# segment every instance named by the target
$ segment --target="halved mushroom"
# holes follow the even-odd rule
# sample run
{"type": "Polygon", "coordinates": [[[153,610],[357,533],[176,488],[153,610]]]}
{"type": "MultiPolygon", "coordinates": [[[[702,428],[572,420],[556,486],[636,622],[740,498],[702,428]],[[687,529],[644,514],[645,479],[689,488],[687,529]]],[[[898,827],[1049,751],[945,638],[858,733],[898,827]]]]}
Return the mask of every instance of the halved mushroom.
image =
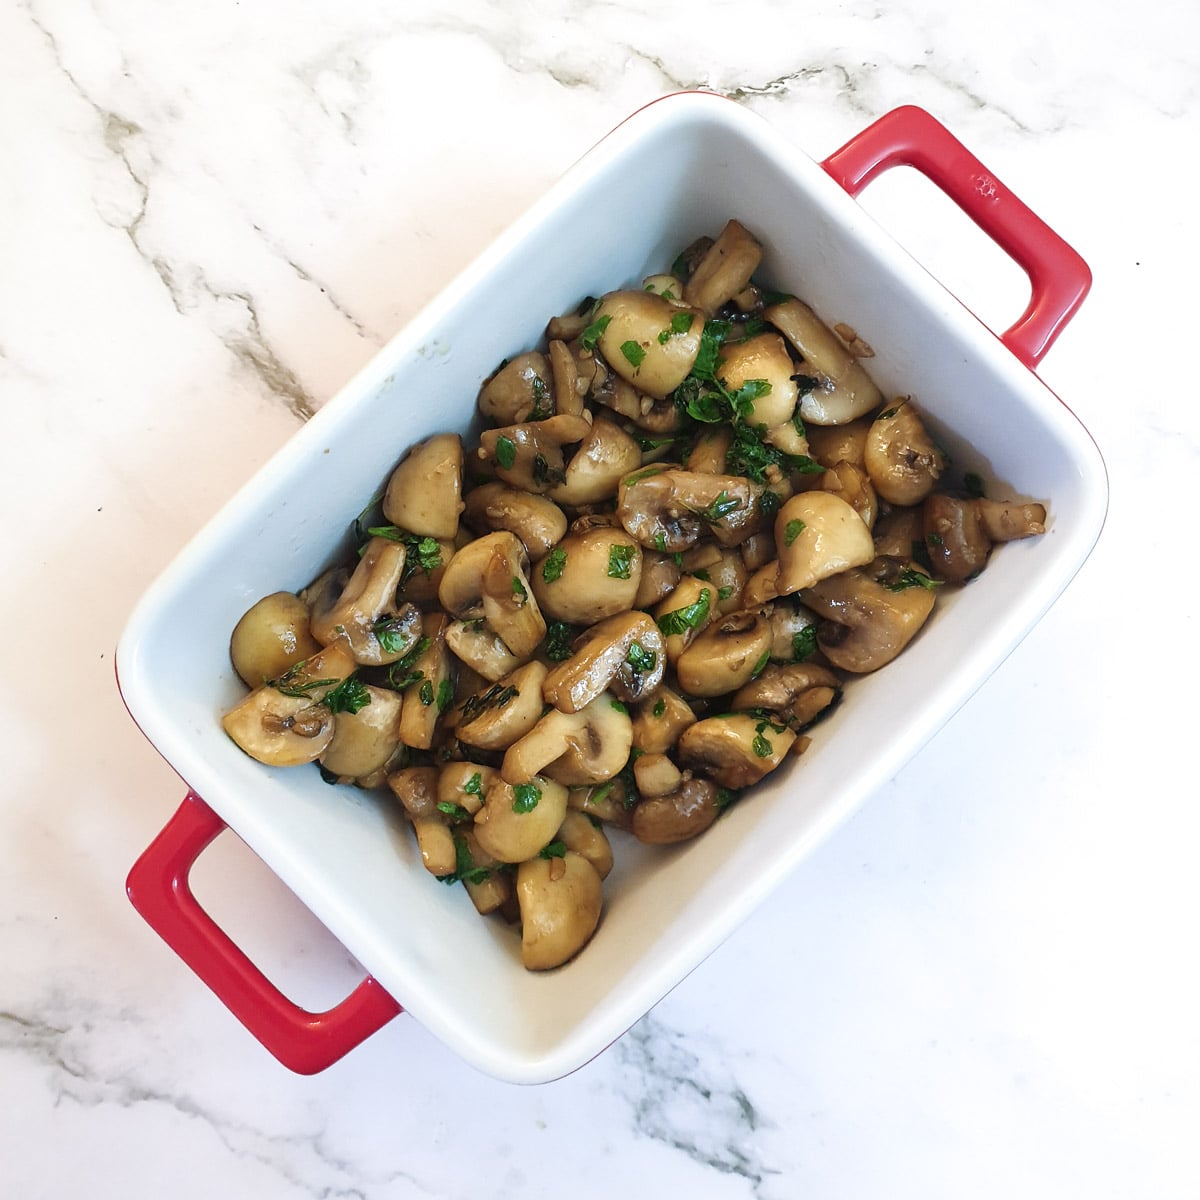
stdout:
{"type": "Polygon", "coordinates": [[[231,636],[230,653],[234,668],[245,683],[252,688],[281,675],[296,663],[317,654],[321,647],[311,635],[308,606],[295,594],[282,591],[265,596],[249,608],[238,621],[231,636]]]}
{"type": "Polygon", "coordinates": [[[376,630],[379,622],[396,614],[396,594],[404,569],[406,551],[404,543],[376,536],[368,542],[358,564],[338,597],[331,603],[326,603],[327,596],[313,602],[310,621],[311,635],[324,647],[343,639],[356,661],[364,665],[379,665],[394,662],[412,650],[412,641],[398,637],[381,641],[376,630]]]}
{"type": "Polygon", "coordinates": [[[564,712],[577,713],[605,690],[611,690],[620,701],[632,703],[654,691],[662,681],[666,660],[663,636],[654,621],[644,612],[630,611],[607,619],[585,630],[574,642],[571,655],[547,674],[542,689],[544,700],[564,712]]]}
{"type": "Polygon", "coordinates": [[[621,479],[641,465],[642,457],[639,445],[632,437],[610,420],[596,418],[564,469],[562,482],[552,487],[548,494],[553,501],[576,508],[606,500],[614,494],[621,479]]]}
{"type": "Polygon", "coordinates": [[[554,384],[554,408],[557,413],[580,415],[583,411],[583,392],[586,388],[581,389],[581,379],[578,363],[565,341],[561,339],[552,339],[548,347],[549,358],[554,384]]]}
{"type": "Polygon", "coordinates": [[[682,774],[674,762],[663,752],[646,752],[637,757],[633,765],[634,778],[638,794],[644,798],[661,796],[675,791],[683,780],[682,774]]]}
{"type": "Polygon", "coordinates": [[[333,738],[318,759],[326,771],[341,778],[356,780],[366,779],[384,767],[400,745],[401,695],[394,691],[369,685],[362,685],[368,701],[354,711],[340,711],[335,714],[333,738]]]}
{"type": "Polygon", "coordinates": [[[741,607],[751,609],[762,608],[772,602],[780,596],[778,581],[778,562],[774,561],[759,568],[750,574],[741,595],[741,607]]]}
{"type": "Polygon", "coordinates": [[[923,506],[887,506],[886,510],[879,514],[872,532],[876,555],[908,559],[918,554],[925,539],[923,523],[923,506]]]}
{"type": "Polygon", "coordinates": [[[483,915],[503,909],[513,898],[513,873],[481,847],[472,828],[461,826],[454,831],[456,850],[456,871],[461,874],[463,885],[477,911],[483,915]]]}
{"type": "Polygon", "coordinates": [[[673,844],[696,837],[711,827],[721,812],[720,795],[717,785],[708,779],[696,778],[680,778],[678,786],[669,792],[647,797],[640,801],[633,811],[631,830],[641,843],[657,845],[673,844]]]}
{"type": "Polygon", "coordinates": [[[739,790],[757,783],[781,763],[796,739],[796,734],[785,726],[749,713],[732,713],[706,718],[689,727],[680,738],[677,754],[682,765],[702,774],[721,786],[739,790]]]}
{"type": "Polygon", "coordinates": [[[519,904],[522,929],[522,964],[528,970],[548,970],[564,964],[580,951],[592,937],[598,925],[602,907],[601,878],[593,865],[580,854],[568,849],[562,858],[533,858],[520,864],[517,871],[516,893],[519,904]]]}
{"type": "Polygon", "coordinates": [[[265,684],[255,690],[222,717],[222,725],[228,735],[246,754],[264,764],[274,766],[291,766],[315,761],[329,745],[334,733],[334,717],[329,708],[310,695],[289,695],[265,684]]]}
{"type": "Polygon", "coordinates": [[[474,815],[482,805],[487,790],[498,776],[498,771],[493,767],[468,761],[456,761],[444,764],[438,773],[436,796],[436,805],[444,811],[447,807],[463,810],[466,814],[474,815]]]}
{"type": "Polygon", "coordinates": [[[459,515],[462,511],[463,454],[461,437],[457,434],[445,433],[431,436],[415,445],[392,472],[383,501],[383,514],[393,525],[422,537],[453,539],[458,530],[459,515]]]}
{"type": "Polygon", "coordinates": [[[624,782],[619,776],[598,784],[590,784],[568,787],[568,805],[571,810],[579,812],[591,820],[599,821],[627,831],[630,827],[632,809],[637,799],[636,794],[631,790],[627,794],[624,782]],[[628,794],[630,803],[625,803],[628,794]]]}
{"type": "Polygon", "coordinates": [[[553,619],[575,625],[589,625],[632,608],[638,592],[642,568],[642,551],[634,539],[621,528],[606,524],[596,525],[586,520],[572,526],[571,532],[544,558],[535,564],[531,572],[533,594],[542,610],[553,619]]]}
{"type": "Polygon", "coordinates": [[[719,475],[729,474],[727,459],[728,453],[733,441],[733,430],[728,424],[703,427],[695,436],[684,458],[683,466],[688,471],[719,475]]]}
{"type": "Polygon", "coordinates": [[[674,663],[681,689],[687,694],[702,697],[715,697],[734,691],[756,676],[768,663],[772,639],[769,622],[758,612],[742,611],[719,618],[696,637],[674,663]]]}
{"type": "Polygon", "coordinates": [[[564,786],[544,776],[536,775],[529,780],[514,786],[501,778],[494,781],[486,792],[482,808],[475,814],[473,831],[482,848],[501,862],[518,863],[534,857],[552,840],[566,813],[567,792],[564,786]]]}
{"type": "Polygon", "coordinates": [[[589,415],[560,414],[543,420],[532,421],[486,430],[481,435],[476,457],[480,463],[494,471],[498,478],[509,485],[537,493],[546,493],[564,479],[563,447],[583,440],[591,429],[591,423],[589,415]]]}
{"type": "Polygon", "coordinates": [[[478,398],[478,409],[488,424],[501,426],[521,423],[537,416],[550,416],[551,371],[545,355],[537,351],[528,351],[504,362],[482,385],[478,398]]]}
{"type": "Polygon", "coordinates": [[[500,637],[519,662],[527,661],[546,634],[545,622],[531,593],[527,573],[528,558],[523,545],[513,533],[503,530],[474,540],[459,550],[447,567],[439,588],[439,601],[446,611],[462,619],[482,618],[489,629],[500,637]]]}
{"type": "Polygon", "coordinates": [[[737,545],[769,524],[761,500],[766,487],[743,477],[686,471],[668,464],[645,469],[623,479],[618,492],[617,514],[624,528],[645,547],[669,553],[684,551],[702,536],[710,533],[723,545],[737,545]]]}
{"type": "Polygon", "coordinates": [[[606,878],[614,865],[613,851],[606,834],[584,812],[569,808],[555,836],[555,840],[563,842],[567,849],[580,854],[592,864],[602,879],[606,878]]]}
{"type": "Polygon", "coordinates": [[[785,597],[772,604],[768,617],[772,632],[771,661],[787,663],[804,661],[816,650],[816,616],[799,603],[797,596],[785,597]]]}
{"type": "Polygon", "coordinates": [[[501,531],[511,532],[521,540],[531,559],[536,560],[544,556],[566,533],[568,522],[564,513],[552,500],[493,480],[472,489],[465,497],[464,521],[478,534],[501,531]]]}
{"type": "Polygon", "coordinates": [[[725,341],[721,349],[720,377],[731,391],[736,391],[753,380],[767,384],[767,390],[752,401],[750,414],[744,418],[752,424],[761,424],[771,429],[792,421],[798,398],[798,388],[793,376],[796,370],[783,338],[773,332],[764,332],[740,341],[725,341]]]}
{"type": "Polygon", "coordinates": [[[867,415],[844,424],[825,426],[815,424],[806,430],[810,456],[828,469],[839,462],[848,462],[856,466],[863,466],[866,437],[873,422],[872,416],[867,415]]]}
{"type": "Polygon", "coordinates": [[[877,493],[889,503],[899,505],[915,505],[929,495],[945,467],[944,455],[929,434],[918,413],[907,399],[901,399],[878,416],[870,427],[864,446],[864,466],[877,493]]]}
{"type": "Polygon", "coordinates": [[[437,768],[429,766],[412,766],[400,768],[388,774],[386,782],[410,818],[416,819],[421,818],[435,819],[438,814],[438,797],[439,775],[437,768]]]}
{"type": "Polygon", "coordinates": [[[804,423],[816,425],[838,425],[847,423],[865,415],[878,407],[882,399],[881,393],[862,366],[824,322],[803,302],[793,297],[765,309],[762,317],[782,333],[803,358],[802,373],[818,377],[818,384],[800,398],[799,410],[804,423]]]}
{"type": "Polygon", "coordinates": [[[779,555],[776,585],[778,594],[786,595],[811,586],[816,581],[871,561],[875,554],[870,532],[854,508],[833,493],[818,490],[801,493],[788,500],[780,509],[775,519],[774,532],[779,555]]]}
{"type": "Polygon", "coordinates": [[[763,248],[756,238],[736,220],[729,220],[715,241],[711,243],[690,272],[684,291],[684,300],[711,316],[724,304],[744,290],[749,283],[762,258],[763,248]]]}
{"type": "Polygon", "coordinates": [[[654,694],[638,704],[634,712],[632,731],[633,744],[639,747],[647,755],[664,753],[674,746],[683,730],[696,721],[696,714],[684,699],[666,685],[659,687],[654,694]]]}
{"type": "Polygon", "coordinates": [[[458,660],[489,682],[496,682],[522,665],[522,660],[512,653],[498,635],[485,627],[483,617],[470,620],[457,620],[449,622],[445,631],[446,644],[458,660]]]}
{"type": "Polygon", "coordinates": [[[614,372],[644,393],[659,399],[665,398],[689,375],[698,354],[706,315],[698,309],[682,307],[653,292],[638,290],[619,290],[604,295],[596,311],[595,323],[604,322],[597,344],[605,360],[614,372]]]}
{"type": "Polygon", "coordinates": [[[569,786],[603,782],[616,776],[627,762],[632,746],[632,724],[626,708],[609,693],[603,693],[578,712],[569,714],[554,708],[543,715],[533,730],[507,749],[501,767],[501,776],[513,785],[526,782],[541,772],[569,786]]]}
{"type": "Polygon", "coordinates": [[[459,742],[487,750],[503,750],[533,729],[542,713],[543,706],[542,687],[547,674],[547,666],[534,659],[481,692],[468,698],[462,706],[462,716],[455,730],[459,742]]]}
{"type": "Polygon", "coordinates": [[[838,700],[842,691],[842,682],[833,672],[817,664],[800,662],[787,665],[770,665],[756,678],[738,690],[731,701],[731,706],[735,711],[760,710],[777,714],[794,729],[800,730],[838,700]]]}
{"type": "Polygon", "coordinates": [[[642,550],[642,569],[637,593],[633,602],[633,607],[640,609],[650,608],[670,594],[680,582],[681,571],[673,556],[655,551],[642,550]]]}
{"type": "Polygon", "coordinates": [[[874,671],[892,661],[911,641],[931,614],[936,600],[933,581],[915,566],[896,559],[877,558],[867,568],[856,568],[820,581],[800,594],[803,602],[823,619],[818,623],[817,639],[820,650],[833,666],[858,674],[874,671]]]}
{"type": "Polygon", "coordinates": [[[447,618],[443,614],[431,614],[426,620],[424,637],[428,639],[426,647],[412,665],[416,678],[403,690],[404,701],[400,718],[400,739],[405,745],[419,749],[429,749],[433,746],[438,719],[454,697],[453,669],[446,643],[447,618]]]}
{"type": "Polygon", "coordinates": [[[656,622],[665,639],[664,646],[667,659],[673,666],[690,643],[720,614],[717,589],[712,583],[692,575],[684,575],[674,590],[653,611],[656,622]]]}

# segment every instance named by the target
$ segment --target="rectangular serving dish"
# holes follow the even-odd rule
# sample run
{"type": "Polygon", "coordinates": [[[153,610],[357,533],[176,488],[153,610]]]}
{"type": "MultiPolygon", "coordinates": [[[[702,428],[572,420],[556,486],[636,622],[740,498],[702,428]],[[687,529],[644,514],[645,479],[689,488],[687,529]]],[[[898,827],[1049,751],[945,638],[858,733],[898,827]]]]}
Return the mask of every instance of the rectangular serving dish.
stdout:
{"type": "MultiPolygon", "coordinates": [[[[376,1024],[396,1011],[390,996],[464,1059],[491,1075],[518,1082],[548,1081],[577,1068],[608,1046],[702,961],[824,836],[891,777],[983,682],[1053,602],[1089,554],[1103,524],[1108,489],[1100,454],[1081,424],[1030,369],[1081,300],[1089,282],[1083,263],[923,112],[898,109],[822,164],[806,157],[757,116],[717,96],[689,93],[665,98],[638,112],[595,147],[291,439],[180,554],[139,603],[118,645],[118,677],[127,708],[148,738],[208,807],[208,835],[227,824],[272,868],[372,975],[376,1024]],[[910,393],[955,456],[1005,492],[1047,500],[1051,516],[1045,536],[1003,547],[969,589],[942,598],[932,622],[903,656],[879,674],[853,682],[835,719],[819,729],[808,752],[774,774],[697,841],[670,848],[643,847],[619,835],[600,930],[577,961],[545,975],[523,971],[512,931],[477,915],[463,889],[441,887],[422,869],[411,831],[388,796],[326,786],[315,769],[272,770],[247,758],[222,732],[219,716],[245,692],[228,662],[229,632],[245,609],[266,592],[303,587],[346,541],[348,527],[409,445],[434,432],[469,428],[479,385],[501,359],[541,342],[547,317],[662,269],[696,236],[717,233],[729,217],[740,219],[766,246],[760,277],[805,299],[828,321],[853,325],[876,352],[867,366],[886,395],[910,393]],[[1000,339],[986,328],[867,216],[849,194],[896,161],[917,166],[952,196],[1027,269],[1034,289],[1029,311],[1000,339]]],[[[296,1070],[317,1070],[348,1047],[291,1055],[272,1042],[270,1007],[245,990],[247,965],[197,916],[187,937],[167,931],[189,864],[175,854],[175,876],[149,879],[150,854],[129,880],[133,902],[270,1049],[296,1070]]],[[[292,1021],[291,1044],[331,1036],[316,1017],[292,1021]]]]}

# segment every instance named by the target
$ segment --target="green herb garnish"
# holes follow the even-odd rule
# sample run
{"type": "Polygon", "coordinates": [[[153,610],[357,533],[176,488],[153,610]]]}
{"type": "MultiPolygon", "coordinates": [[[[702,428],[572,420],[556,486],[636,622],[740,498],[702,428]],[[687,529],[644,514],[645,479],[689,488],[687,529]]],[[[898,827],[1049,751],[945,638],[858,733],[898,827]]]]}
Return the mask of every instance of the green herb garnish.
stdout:
{"type": "Polygon", "coordinates": [[[723,489],[709,507],[696,513],[710,524],[716,524],[729,514],[743,506],[741,500],[735,497],[730,497],[723,489]]]}
{"type": "Polygon", "coordinates": [[[512,595],[522,604],[528,599],[528,591],[518,576],[513,576],[511,584],[512,595]]]}
{"type": "Polygon", "coordinates": [[[572,652],[571,645],[579,630],[575,627],[563,622],[556,621],[549,624],[544,645],[547,657],[556,662],[561,662],[571,657],[572,652]]]}
{"type": "Polygon", "coordinates": [[[771,742],[760,732],[755,734],[751,747],[756,756],[763,758],[770,757],[772,750],[771,742]]]}
{"type": "Polygon", "coordinates": [[[805,522],[798,519],[794,519],[787,522],[785,529],[785,545],[790,547],[805,528],[805,522]]]}
{"type": "Polygon", "coordinates": [[[322,701],[334,713],[341,712],[355,714],[372,702],[367,686],[353,676],[341,681],[325,695],[322,701]]]}
{"type": "Polygon", "coordinates": [[[623,356],[636,371],[640,367],[646,356],[646,350],[639,342],[628,340],[621,344],[620,349],[623,356]]]}
{"type": "Polygon", "coordinates": [[[607,570],[607,576],[614,578],[627,580],[631,578],[631,569],[636,547],[629,544],[617,543],[610,547],[607,570]]]}
{"type": "Polygon", "coordinates": [[[473,719],[481,713],[492,708],[503,708],[519,694],[517,688],[513,686],[502,687],[497,682],[480,695],[473,695],[463,702],[461,707],[462,719],[464,723],[473,719]]]}
{"type": "Polygon", "coordinates": [[[597,343],[611,321],[611,316],[606,314],[599,317],[585,328],[580,337],[581,344],[584,350],[590,352],[594,350],[597,343]]]}
{"type": "Polygon", "coordinates": [[[507,470],[513,467],[516,455],[516,448],[513,440],[501,434],[496,440],[495,454],[496,460],[501,468],[507,470]]]}
{"type": "Polygon", "coordinates": [[[436,704],[439,713],[443,712],[449,707],[453,700],[454,692],[454,686],[448,678],[444,678],[437,684],[436,699],[436,704]]]}
{"type": "Polygon", "coordinates": [[[426,678],[421,684],[418,690],[418,695],[421,705],[428,707],[434,703],[435,696],[432,681],[426,678]]]}
{"type": "Polygon", "coordinates": [[[890,592],[899,592],[915,586],[919,586],[931,591],[942,585],[943,581],[934,579],[911,567],[904,567],[893,581],[883,584],[890,592]]]}
{"type": "Polygon", "coordinates": [[[396,690],[403,690],[423,678],[424,672],[414,666],[425,653],[431,644],[430,637],[422,636],[410,651],[388,667],[388,678],[389,686],[396,690]]]}
{"type": "Polygon", "coordinates": [[[793,661],[800,662],[812,656],[817,647],[816,625],[808,625],[792,635],[792,645],[793,661]]]}
{"type": "Polygon", "coordinates": [[[660,630],[665,636],[680,635],[699,628],[703,625],[709,614],[712,592],[706,587],[696,602],[682,608],[665,613],[657,622],[660,630]]]}
{"type": "Polygon", "coordinates": [[[547,583],[554,582],[561,577],[567,561],[567,552],[560,548],[552,549],[543,562],[541,570],[543,580],[547,583]]]}
{"type": "Polygon", "coordinates": [[[437,877],[441,882],[452,884],[460,881],[473,884],[480,884],[490,876],[490,870],[475,865],[465,838],[460,835],[454,835],[454,841],[456,856],[456,867],[454,873],[437,877]]]}
{"type": "Polygon", "coordinates": [[[646,650],[639,642],[633,641],[630,647],[626,660],[634,671],[640,673],[647,673],[653,671],[657,662],[657,656],[654,652],[646,650]]]}
{"type": "Polygon", "coordinates": [[[542,794],[539,788],[530,783],[513,785],[512,790],[514,798],[512,805],[512,811],[516,813],[529,813],[537,806],[542,794]]]}
{"type": "Polygon", "coordinates": [[[564,857],[567,849],[565,843],[560,840],[556,840],[549,843],[539,851],[539,857],[547,859],[552,858],[560,858],[564,857]]]}
{"type": "Polygon", "coordinates": [[[670,327],[662,330],[658,335],[659,344],[664,344],[673,336],[681,335],[689,331],[694,321],[694,314],[685,311],[673,314],[670,327]]]}
{"type": "Polygon", "coordinates": [[[660,718],[665,714],[666,708],[666,704],[665,700],[660,698],[655,704],[653,708],[652,713],[655,718],[660,718]]]}
{"type": "Polygon", "coordinates": [[[478,795],[482,794],[482,777],[480,772],[475,772],[462,787],[462,791],[466,794],[474,795],[478,795]]]}
{"type": "Polygon", "coordinates": [[[467,819],[471,815],[468,810],[461,806],[452,802],[442,801],[436,804],[437,810],[450,817],[453,822],[461,821],[467,819]]]}

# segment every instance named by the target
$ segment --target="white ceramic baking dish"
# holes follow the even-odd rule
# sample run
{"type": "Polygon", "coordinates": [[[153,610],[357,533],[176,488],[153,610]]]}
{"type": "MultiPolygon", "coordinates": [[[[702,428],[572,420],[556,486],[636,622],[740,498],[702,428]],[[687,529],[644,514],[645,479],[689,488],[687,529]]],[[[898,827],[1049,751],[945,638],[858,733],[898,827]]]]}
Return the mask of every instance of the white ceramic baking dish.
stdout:
{"type": "Polygon", "coordinates": [[[470,1064],[511,1082],[544,1082],[579,1067],[615,1040],[708,955],[821,839],[895,772],[986,679],[1067,585],[1100,534],[1108,496],[1103,462],[1084,428],[1032,370],[1086,293],[1091,278],[1083,261],[926,113],[909,107],[891,112],[823,163],[806,158],[760,118],[717,96],[689,93],[665,98],[636,113],[600,143],[399,335],[251,480],[157,580],[134,612],[117,650],[120,688],[133,718],[193,791],[130,874],[129,893],[137,908],[271,1051],[295,1071],[321,1070],[403,1007],[470,1064]],[[469,426],[479,384],[502,358],[539,342],[548,316],[661,269],[695,236],[718,231],[729,216],[738,218],[766,244],[760,277],[807,300],[829,321],[847,322],[874,347],[869,369],[886,394],[912,394],[961,465],[976,468],[997,490],[1047,500],[1051,515],[1046,536],[1002,547],[981,579],[942,600],[931,626],[894,665],[852,684],[835,719],[820,728],[808,753],[776,773],[697,841],[662,850],[620,838],[601,928],[584,953],[565,968],[541,975],[523,971],[510,932],[478,917],[463,889],[438,886],[420,866],[411,834],[388,797],[325,785],[315,769],[273,770],[248,759],[222,732],[218,716],[243,693],[227,656],[230,630],[248,605],[271,590],[301,588],[345,541],[347,528],[407,446],[430,433],[469,426]],[[281,996],[199,908],[187,887],[187,871],[202,847],[227,825],[263,858],[371,974],[355,994],[326,1014],[306,1014],[281,996]],[[876,173],[898,163],[915,166],[947,193],[1027,271],[1033,295],[1027,311],[1000,337],[988,330],[867,216],[852,197],[876,173]]]}

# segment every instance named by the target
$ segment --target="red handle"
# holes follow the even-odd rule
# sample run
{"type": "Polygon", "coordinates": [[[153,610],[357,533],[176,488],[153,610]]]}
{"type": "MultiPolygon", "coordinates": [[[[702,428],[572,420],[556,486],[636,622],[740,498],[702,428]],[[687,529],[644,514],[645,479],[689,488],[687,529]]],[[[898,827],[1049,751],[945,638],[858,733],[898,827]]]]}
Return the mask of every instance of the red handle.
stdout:
{"type": "Polygon", "coordinates": [[[301,1074],[315,1074],[333,1064],[403,1010],[374,979],[367,977],[344,1001],[326,1012],[312,1013],[297,1006],[276,989],[198,904],[188,885],[189,872],[200,854],[227,826],[194,792],[189,792],[179,809],[134,865],[127,879],[127,893],[135,908],[267,1050],[289,1069],[301,1074]]]}
{"type": "Polygon", "coordinates": [[[1032,289],[1031,301],[1019,319],[1000,339],[1026,366],[1035,367],[1081,304],[1091,286],[1091,272],[1082,258],[973,156],[943,125],[921,108],[905,105],[886,114],[820,164],[850,195],[857,195],[868,183],[890,167],[905,165],[915,168],[944,192],[1028,274],[1032,289]]]}

